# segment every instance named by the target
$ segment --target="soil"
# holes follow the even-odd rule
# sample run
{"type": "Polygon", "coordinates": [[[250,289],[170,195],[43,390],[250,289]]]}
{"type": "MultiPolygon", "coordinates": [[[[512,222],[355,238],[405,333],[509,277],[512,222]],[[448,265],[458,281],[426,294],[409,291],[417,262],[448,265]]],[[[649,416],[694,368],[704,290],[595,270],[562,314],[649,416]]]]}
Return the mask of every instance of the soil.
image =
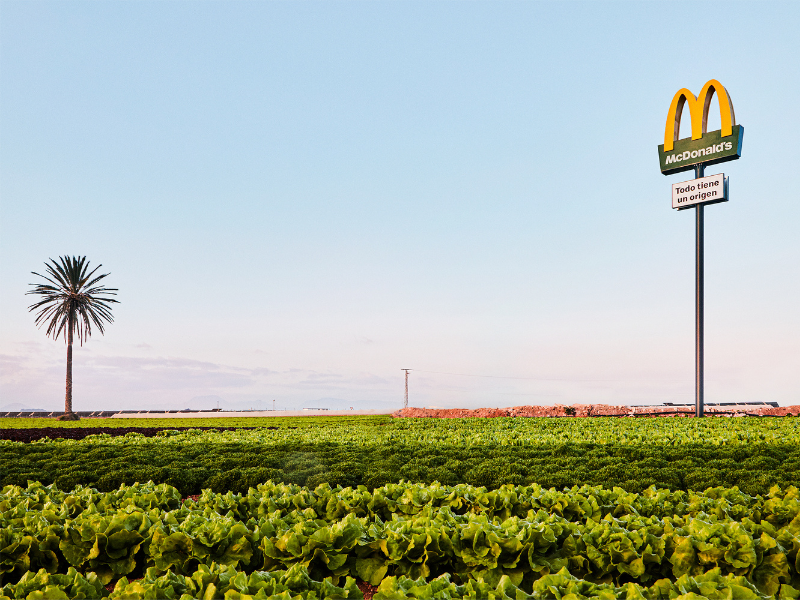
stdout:
{"type": "MultiPolygon", "coordinates": [[[[522,406],[506,408],[456,409],[436,409],[406,408],[392,413],[393,418],[457,418],[528,417],[690,417],[694,415],[694,407],[660,406],[636,407],[599,404],[558,405],[548,406],[522,406]]],[[[800,405],[781,407],[732,405],[734,406],[705,406],[705,414],[709,416],[736,417],[751,416],[800,416],[800,405]]]]}
{"type": "MultiPolygon", "coordinates": [[[[154,437],[162,430],[172,430],[183,431],[191,429],[226,431],[245,429],[256,429],[252,427],[128,427],[39,427],[35,428],[16,428],[0,429],[0,439],[26,442],[30,442],[45,438],[55,439],[60,438],[80,440],[90,435],[106,433],[112,436],[121,436],[127,433],[139,433],[147,437],[154,437]]],[[[277,427],[265,427],[273,430],[280,429],[277,427]]]]}
{"type": "Polygon", "coordinates": [[[364,595],[364,600],[371,600],[377,591],[377,586],[371,585],[368,583],[357,579],[357,586],[364,595]]]}

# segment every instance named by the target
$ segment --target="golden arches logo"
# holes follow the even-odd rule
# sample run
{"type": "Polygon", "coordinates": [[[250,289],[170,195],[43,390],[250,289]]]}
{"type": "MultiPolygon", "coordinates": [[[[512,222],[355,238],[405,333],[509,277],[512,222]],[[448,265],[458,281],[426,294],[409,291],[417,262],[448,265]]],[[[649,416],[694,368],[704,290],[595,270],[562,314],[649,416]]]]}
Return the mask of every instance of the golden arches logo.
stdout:
{"type": "Polygon", "coordinates": [[[716,80],[712,79],[705,84],[697,98],[692,92],[685,88],[678,91],[671,102],[666,124],[663,151],[667,152],[673,150],[675,142],[679,140],[679,134],[681,118],[684,105],[688,104],[690,113],[692,134],[691,139],[697,140],[707,133],[707,126],[708,114],[711,102],[715,93],[718,99],[721,121],[721,137],[731,136],[735,125],[735,115],[732,102],[726,89],[716,80]]]}

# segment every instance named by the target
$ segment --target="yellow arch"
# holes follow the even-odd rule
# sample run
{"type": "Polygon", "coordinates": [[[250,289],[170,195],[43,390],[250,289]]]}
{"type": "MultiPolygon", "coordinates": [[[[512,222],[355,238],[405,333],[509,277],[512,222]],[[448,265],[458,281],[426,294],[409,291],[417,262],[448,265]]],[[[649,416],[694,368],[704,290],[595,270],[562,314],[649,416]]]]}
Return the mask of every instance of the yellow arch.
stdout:
{"type": "Polygon", "coordinates": [[[735,124],[735,115],[732,102],[726,89],[716,80],[712,79],[705,84],[697,98],[692,92],[684,87],[676,93],[671,103],[666,123],[664,143],[664,151],[671,151],[674,147],[674,142],[679,139],[680,122],[684,105],[688,103],[690,112],[692,132],[692,140],[700,139],[707,131],[707,123],[710,104],[715,92],[718,98],[721,121],[721,137],[732,135],[732,128],[735,124]]]}

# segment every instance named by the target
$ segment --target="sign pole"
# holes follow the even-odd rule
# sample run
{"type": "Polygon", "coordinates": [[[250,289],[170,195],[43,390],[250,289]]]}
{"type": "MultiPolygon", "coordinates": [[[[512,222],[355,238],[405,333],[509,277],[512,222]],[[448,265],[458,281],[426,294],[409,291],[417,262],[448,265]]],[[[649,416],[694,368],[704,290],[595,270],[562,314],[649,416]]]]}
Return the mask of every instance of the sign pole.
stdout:
{"type": "Polygon", "coordinates": [[[686,88],[682,88],[674,95],[668,112],[663,145],[658,146],[660,169],[663,176],[694,169],[695,180],[672,185],[672,208],[680,210],[695,206],[696,224],[696,285],[695,296],[696,306],[695,417],[704,417],[704,205],[728,201],[728,182],[723,173],[704,177],[705,165],[713,165],[739,159],[741,155],[744,127],[736,124],[732,102],[726,89],[714,78],[705,83],[698,97],[686,88]],[[707,132],[708,114],[712,99],[716,95],[719,104],[720,116],[720,130],[707,132]],[[684,107],[688,107],[692,132],[691,137],[679,139],[681,119],[684,107]]]}
{"type": "MultiPolygon", "coordinates": [[[[696,209],[696,380],[695,401],[696,417],[704,417],[703,387],[704,383],[704,204],[697,204],[696,209]]],[[[703,178],[704,174],[704,164],[695,164],[695,179],[703,178]]]]}

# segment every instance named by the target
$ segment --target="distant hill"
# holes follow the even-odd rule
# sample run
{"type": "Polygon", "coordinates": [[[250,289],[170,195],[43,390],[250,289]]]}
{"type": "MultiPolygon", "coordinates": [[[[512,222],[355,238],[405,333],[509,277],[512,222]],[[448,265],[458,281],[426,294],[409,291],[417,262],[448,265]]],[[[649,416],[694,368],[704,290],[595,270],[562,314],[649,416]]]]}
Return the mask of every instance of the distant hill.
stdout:
{"type": "Polygon", "coordinates": [[[28,407],[21,403],[12,403],[0,407],[0,412],[46,412],[45,409],[28,407]]]}

